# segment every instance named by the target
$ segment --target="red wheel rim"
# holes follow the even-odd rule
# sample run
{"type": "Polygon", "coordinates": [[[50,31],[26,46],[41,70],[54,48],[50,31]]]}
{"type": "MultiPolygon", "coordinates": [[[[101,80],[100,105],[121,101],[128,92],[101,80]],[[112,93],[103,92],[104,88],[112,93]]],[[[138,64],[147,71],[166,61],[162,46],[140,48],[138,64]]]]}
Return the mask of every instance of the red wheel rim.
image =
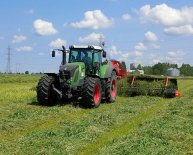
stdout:
{"type": "Polygon", "coordinates": [[[117,88],[115,79],[113,79],[111,86],[111,92],[110,90],[111,96],[112,97],[114,97],[112,98],[116,97],[117,88]]]}
{"type": "Polygon", "coordinates": [[[94,89],[94,104],[97,105],[99,104],[100,98],[100,86],[97,84],[94,89]]]}

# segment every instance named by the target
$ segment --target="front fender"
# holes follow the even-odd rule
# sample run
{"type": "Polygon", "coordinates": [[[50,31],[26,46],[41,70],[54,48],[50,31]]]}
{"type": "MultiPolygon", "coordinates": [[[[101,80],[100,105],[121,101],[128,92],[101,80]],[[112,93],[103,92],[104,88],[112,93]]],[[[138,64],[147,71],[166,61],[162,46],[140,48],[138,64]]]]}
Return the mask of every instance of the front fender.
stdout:
{"type": "Polygon", "coordinates": [[[46,75],[51,76],[57,78],[59,78],[59,75],[55,73],[43,73],[46,75]]]}

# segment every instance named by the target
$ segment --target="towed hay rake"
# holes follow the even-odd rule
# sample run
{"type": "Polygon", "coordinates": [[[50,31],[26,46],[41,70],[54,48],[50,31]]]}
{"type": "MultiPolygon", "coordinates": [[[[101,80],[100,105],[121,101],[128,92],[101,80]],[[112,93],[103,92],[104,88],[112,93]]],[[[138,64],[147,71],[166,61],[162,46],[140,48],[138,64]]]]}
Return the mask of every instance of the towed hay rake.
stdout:
{"type": "Polygon", "coordinates": [[[135,76],[128,76],[125,82],[120,83],[120,87],[119,92],[120,95],[133,96],[142,95],[147,96],[158,96],[170,98],[177,97],[181,96],[178,90],[178,88],[177,79],[168,77],[149,76],[139,75],[135,76]]]}

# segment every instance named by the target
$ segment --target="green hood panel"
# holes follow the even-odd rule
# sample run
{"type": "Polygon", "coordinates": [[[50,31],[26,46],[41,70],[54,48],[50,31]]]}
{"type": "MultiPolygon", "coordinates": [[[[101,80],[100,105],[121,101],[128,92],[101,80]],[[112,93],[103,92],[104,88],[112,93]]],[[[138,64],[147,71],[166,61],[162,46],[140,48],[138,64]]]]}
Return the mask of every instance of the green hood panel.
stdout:
{"type": "Polygon", "coordinates": [[[80,85],[80,81],[83,81],[80,79],[84,79],[85,75],[85,64],[82,62],[72,62],[74,63],[69,63],[62,66],[61,66],[60,70],[64,70],[64,72],[66,71],[70,73],[70,78],[68,79],[68,83],[72,86],[78,86],[80,85]]]}
{"type": "Polygon", "coordinates": [[[85,78],[85,64],[82,62],[75,62],[71,64],[74,64],[78,66],[77,69],[76,69],[73,77],[71,77],[71,86],[79,86],[81,84],[80,81],[85,78]]]}

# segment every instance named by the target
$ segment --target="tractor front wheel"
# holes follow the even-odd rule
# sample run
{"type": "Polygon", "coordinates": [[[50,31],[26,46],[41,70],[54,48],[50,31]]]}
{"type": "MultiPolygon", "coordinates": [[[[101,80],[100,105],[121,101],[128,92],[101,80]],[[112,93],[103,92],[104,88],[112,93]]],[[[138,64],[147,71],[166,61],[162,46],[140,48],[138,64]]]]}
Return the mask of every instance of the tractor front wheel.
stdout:
{"type": "Polygon", "coordinates": [[[84,106],[89,107],[95,107],[95,108],[100,106],[101,100],[101,83],[99,79],[97,78],[89,77],[85,79],[85,81],[83,91],[83,101],[84,106]]]}
{"type": "Polygon", "coordinates": [[[53,91],[53,86],[51,85],[54,85],[56,87],[58,84],[56,78],[52,76],[51,76],[46,75],[42,77],[39,81],[37,88],[37,99],[40,105],[51,106],[56,104],[58,100],[58,98],[54,90],[53,91]]]}

